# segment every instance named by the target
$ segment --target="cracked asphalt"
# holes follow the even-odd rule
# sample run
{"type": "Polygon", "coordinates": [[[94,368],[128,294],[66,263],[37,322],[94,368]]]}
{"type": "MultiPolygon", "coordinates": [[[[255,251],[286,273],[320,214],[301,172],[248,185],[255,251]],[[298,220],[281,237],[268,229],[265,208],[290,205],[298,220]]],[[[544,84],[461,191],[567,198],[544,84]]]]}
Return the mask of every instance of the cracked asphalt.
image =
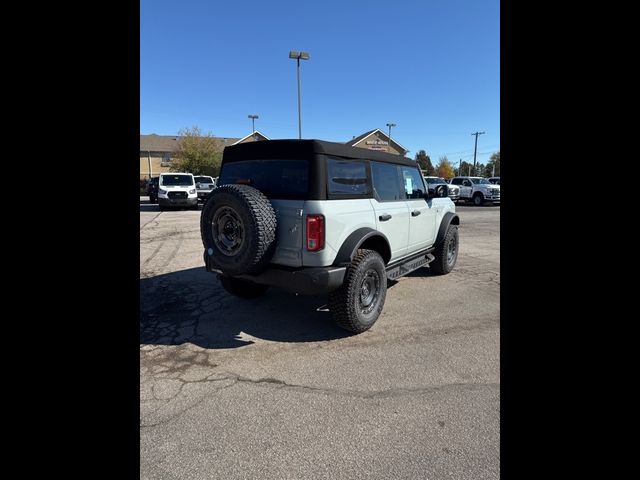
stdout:
{"type": "Polygon", "coordinates": [[[326,298],[294,296],[274,289],[257,300],[242,300],[226,295],[215,276],[204,271],[198,211],[159,212],[157,206],[141,202],[140,227],[140,478],[145,479],[474,479],[499,479],[500,433],[499,207],[459,207],[461,248],[456,269],[447,276],[434,276],[425,268],[390,284],[383,313],[371,330],[356,336],[335,327],[323,308],[326,298]]]}

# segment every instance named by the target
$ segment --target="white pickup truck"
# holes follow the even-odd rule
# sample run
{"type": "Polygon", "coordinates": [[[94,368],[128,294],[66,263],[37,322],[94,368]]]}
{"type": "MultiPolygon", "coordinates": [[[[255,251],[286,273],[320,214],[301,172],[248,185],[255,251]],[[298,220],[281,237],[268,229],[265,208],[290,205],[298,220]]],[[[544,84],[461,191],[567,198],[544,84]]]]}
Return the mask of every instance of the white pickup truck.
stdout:
{"type": "Polygon", "coordinates": [[[451,185],[456,185],[460,187],[459,200],[463,200],[466,202],[472,201],[477,206],[482,206],[485,202],[500,203],[500,185],[491,184],[486,178],[480,177],[463,176],[459,177],[454,177],[451,181],[451,185]]]}

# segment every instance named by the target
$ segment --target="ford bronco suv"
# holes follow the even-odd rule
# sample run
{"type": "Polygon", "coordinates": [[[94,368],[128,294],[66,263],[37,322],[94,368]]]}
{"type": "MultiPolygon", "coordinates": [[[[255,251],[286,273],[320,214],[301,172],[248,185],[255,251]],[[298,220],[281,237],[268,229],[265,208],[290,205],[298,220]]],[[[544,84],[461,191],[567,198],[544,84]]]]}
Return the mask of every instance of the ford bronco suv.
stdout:
{"type": "Polygon", "coordinates": [[[380,316],[385,300],[388,282],[426,265],[436,274],[447,274],[454,268],[457,259],[459,218],[447,193],[447,185],[439,185],[429,194],[417,162],[401,156],[317,140],[268,140],[225,147],[217,188],[211,192],[201,214],[201,234],[207,271],[217,273],[223,287],[228,293],[244,298],[254,298],[264,294],[271,285],[299,294],[328,294],[328,307],[334,321],[344,329],[358,333],[369,329],[380,316]]]}

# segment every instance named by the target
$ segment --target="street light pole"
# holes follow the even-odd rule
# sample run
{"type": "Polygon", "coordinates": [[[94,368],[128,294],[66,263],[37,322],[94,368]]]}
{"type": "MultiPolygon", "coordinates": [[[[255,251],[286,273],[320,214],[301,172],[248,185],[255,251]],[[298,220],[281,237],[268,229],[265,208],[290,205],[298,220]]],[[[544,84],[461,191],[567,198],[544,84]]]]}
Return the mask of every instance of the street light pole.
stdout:
{"type": "Polygon", "coordinates": [[[297,77],[298,97],[298,101],[299,133],[299,139],[301,139],[301,97],[300,74],[300,59],[307,60],[310,58],[309,53],[305,52],[290,51],[289,58],[297,60],[297,77]]]}
{"type": "Polygon", "coordinates": [[[478,136],[482,134],[485,134],[484,130],[483,132],[476,132],[471,134],[471,135],[475,135],[475,139],[474,156],[474,161],[473,165],[474,169],[474,175],[476,175],[476,160],[477,144],[478,136]]]}
{"type": "Polygon", "coordinates": [[[252,121],[252,132],[255,133],[255,119],[257,119],[260,117],[257,115],[248,115],[248,119],[249,117],[252,121]]]}
{"type": "Polygon", "coordinates": [[[388,150],[390,154],[391,142],[391,128],[396,126],[396,124],[394,123],[389,123],[385,124],[389,127],[389,133],[388,138],[389,136],[389,143],[388,150]]]}

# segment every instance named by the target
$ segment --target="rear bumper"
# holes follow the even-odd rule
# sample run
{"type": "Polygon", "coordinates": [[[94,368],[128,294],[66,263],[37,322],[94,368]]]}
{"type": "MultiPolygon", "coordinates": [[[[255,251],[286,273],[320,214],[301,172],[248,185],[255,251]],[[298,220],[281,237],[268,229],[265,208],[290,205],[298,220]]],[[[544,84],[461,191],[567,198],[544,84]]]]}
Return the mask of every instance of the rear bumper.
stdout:
{"type": "MultiPolygon", "coordinates": [[[[288,269],[275,266],[271,266],[258,275],[239,275],[233,277],[261,284],[281,288],[290,292],[306,295],[316,295],[328,293],[338,288],[343,282],[346,270],[346,267],[338,267],[334,266],[326,267],[315,267],[295,269],[288,269]]],[[[224,275],[223,272],[210,265],[209,256],[205,250],[204,258],[207,271],[224,275]]]]}

